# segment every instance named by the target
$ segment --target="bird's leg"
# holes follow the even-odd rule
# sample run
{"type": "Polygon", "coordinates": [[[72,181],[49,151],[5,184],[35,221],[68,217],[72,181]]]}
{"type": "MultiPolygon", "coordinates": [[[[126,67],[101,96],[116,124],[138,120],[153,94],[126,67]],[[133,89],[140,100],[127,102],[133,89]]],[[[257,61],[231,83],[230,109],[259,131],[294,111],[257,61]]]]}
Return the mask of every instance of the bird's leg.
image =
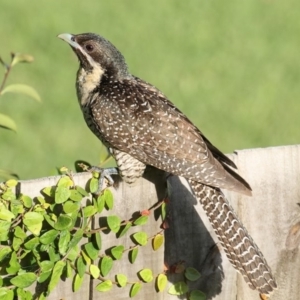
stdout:
{"type": "Polygon", "coordinates": [[[89,171],[94,171],[99,172],[100,176],[99,179],[98,188],[96,192],[94,193],[98,195],[102,191],[104,183],[104,179],[107,179],[110,186],[114,184],[114,181],[111,175],[118,175],[119,173],[117,168],[103,168],[95,166],[93,166],[89,168],[89,171]]]}

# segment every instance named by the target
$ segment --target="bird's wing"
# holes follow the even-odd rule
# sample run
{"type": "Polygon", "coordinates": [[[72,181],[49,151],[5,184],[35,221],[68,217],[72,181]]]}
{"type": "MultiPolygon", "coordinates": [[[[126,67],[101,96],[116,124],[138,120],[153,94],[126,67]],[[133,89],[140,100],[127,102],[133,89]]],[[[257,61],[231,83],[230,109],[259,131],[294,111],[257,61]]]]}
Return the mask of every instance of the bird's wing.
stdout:
{"type": "Polygon", "coordinates": [[[177,175],[213,186],[250,194],[250,186],[237,174],[226,165],[235,167],[234,163],[208,141],[186,116],[182,113],[157,89],[136,77],[135,81],[131,81],[120,83],[114,92],[115,97],[101,92],[101,101],[95,101],[92,107],[92,112],[95,117],[96,125],[103,134],[104,139],[113,147],[130,155],[144,163],[177,175]]]}

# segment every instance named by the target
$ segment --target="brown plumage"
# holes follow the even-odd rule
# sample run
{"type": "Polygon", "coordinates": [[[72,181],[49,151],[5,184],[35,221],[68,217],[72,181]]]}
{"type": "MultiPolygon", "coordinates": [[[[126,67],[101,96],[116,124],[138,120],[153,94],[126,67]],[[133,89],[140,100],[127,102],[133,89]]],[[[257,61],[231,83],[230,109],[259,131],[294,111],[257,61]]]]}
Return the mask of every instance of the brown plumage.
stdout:
{"type": "Polygon", "coordinates": [[[122,54],[109,42],[102,37],[91,33],[77,35],[63,34],[58,36],[69,43],[79,59],[80,65],[77,75],[77,90],[78,98],[86,123],[96,136],[107,146],[117,162],[119,173],[126,182],[131,183],[143,174],[145,167],[149,165],[173,174],[185,177],[189,182],[195,194],[204,208],[213,227],[229,259],[233,265],[244,277],[246,281],[252,289],[256,289],[261,293],[268,294],[276,287],[276,283],[264,257],[239,220],[220,189],[226,189],[242,193],[251,196],[251,189],[248,183],[231,168],[236,168],[234,163],[208,141],[186,116],[173,105],[157,88],[130,74],[122,54]]]}

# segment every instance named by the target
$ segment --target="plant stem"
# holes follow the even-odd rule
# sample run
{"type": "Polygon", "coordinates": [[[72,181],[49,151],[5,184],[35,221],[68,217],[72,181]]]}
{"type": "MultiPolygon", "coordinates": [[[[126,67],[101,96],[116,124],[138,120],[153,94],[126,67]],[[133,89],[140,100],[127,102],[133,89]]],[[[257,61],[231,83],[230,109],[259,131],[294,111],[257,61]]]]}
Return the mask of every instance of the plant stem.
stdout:
{"type": "MultiPolygon", "coordinates": [[[[6,71],[3,78],[0,88],[0,96],[1,94],[1,93],[4,87],[9,74],[11,69],[11,64],[8,65],[4,64],[6,68],[6,71]]],[[[2,62],[4,63],[3,60],[2,62]]]]}

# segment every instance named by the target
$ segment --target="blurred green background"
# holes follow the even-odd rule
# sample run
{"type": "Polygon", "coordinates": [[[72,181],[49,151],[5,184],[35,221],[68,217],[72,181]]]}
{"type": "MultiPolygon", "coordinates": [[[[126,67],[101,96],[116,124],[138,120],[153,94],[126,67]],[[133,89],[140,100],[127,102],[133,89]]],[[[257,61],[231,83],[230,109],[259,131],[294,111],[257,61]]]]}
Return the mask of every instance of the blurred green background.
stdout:
{"type": "Polygon", "coordinates": [[[202,0],[159,0],[143,1],[139,0],[91,1],[67,0],[62,1],[26,0],[1,0],[0,11],[0,56],[8,61],[10,51],[28,53],[35,57],[34,64],[18,64],[10,76],[8,83],[26,83],[37,89],[44,101],[40,104],[22,95],[7,94],[0,99],[0,112],[9,115],[18,123],[18,133],[0,129],[0,168],[15,171],[23,180],[55,174],[55,167],[66,166],[72,168],[75,160],[82,159],[97,165],[99,161],[100,144],[85,124],[78,105],[75,92],[75,73],[78,67],[77,60],[68,45],[55,37],[60,33],[67,32],[74,33],[91,32],[100,33],[116,45],[124,55],[132,73],[150,82],[159,88],[195,123],[214,144],[227,153],[239,149],[294,144],[300,141],[299,118],[300,74],[300,2],[295,1],[263,0],[244,1],[202,0]]]}

